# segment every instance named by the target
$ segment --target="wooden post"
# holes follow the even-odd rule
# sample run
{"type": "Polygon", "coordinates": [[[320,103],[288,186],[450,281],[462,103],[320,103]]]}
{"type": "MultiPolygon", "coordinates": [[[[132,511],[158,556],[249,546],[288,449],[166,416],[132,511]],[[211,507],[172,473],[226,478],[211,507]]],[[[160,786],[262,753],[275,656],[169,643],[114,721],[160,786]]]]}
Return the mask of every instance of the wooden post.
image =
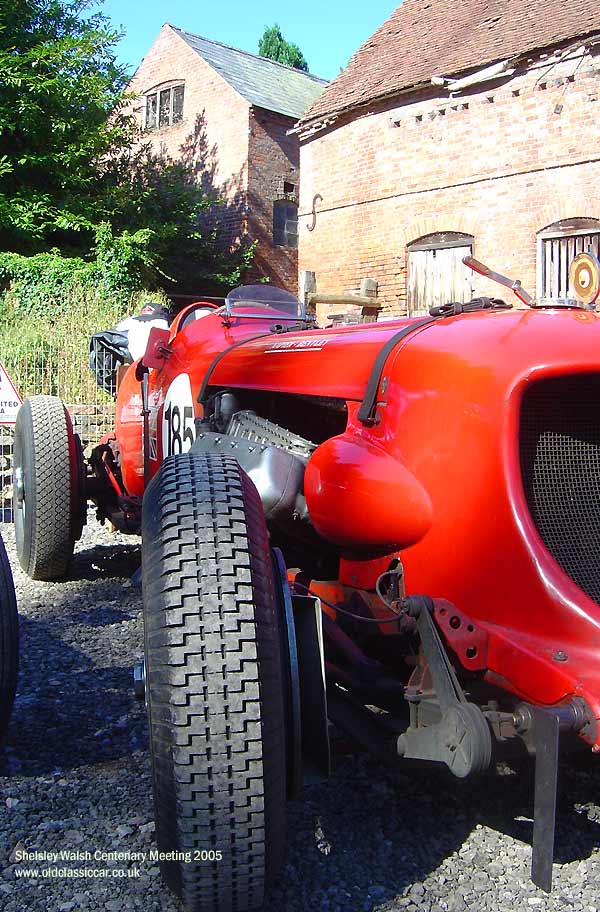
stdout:
{"type": "Polygon", "coordinates": [[[378,284],[376,280],[371,278],[365,278],[361,280],[360,289],[360,295],[363,296],[376,298],[378,293],[378,284]]]}
{"type": "MultiPolygon", "coordinates": [[[[340,294],[330,294],[317,292],[317,286],[315,273],[311,271],[301,271],[299,279],[300,299],[304,301],[307,311],[314,311],[317,305],[334,305],[347,308],[346,313],[353,310],[358,311],[357,316],[361,322],[376,322],[380,306],[377,301],[378,291],[378,284],[376,280],[371,278],[365,278],[360,281],[360,295],[350,293],[340,294]]],[[[328,314],[327,316],[335,321],[343,319],[344,311],[336,314],[328,314]]]]}
{"type": "Polygon", "coordinates": [[[371,299],[371,303],[362,306],[362,316],[364,322],[376,322],[378,313],[380,306],[377,301],[378,291],[378,284],[376,280],[372,278],[365,278],[361,280],[360,289],[360,293],[361,297],[365,297],[371,299]]]}
{"type": "Polygon", "coordinates": [[[301,270],[299,277],[299,293],[300,301],[303,302],[307,310],[310,310],[309,299],[309,295],[315,293],[317,288],[315,271],[301,270]]]}

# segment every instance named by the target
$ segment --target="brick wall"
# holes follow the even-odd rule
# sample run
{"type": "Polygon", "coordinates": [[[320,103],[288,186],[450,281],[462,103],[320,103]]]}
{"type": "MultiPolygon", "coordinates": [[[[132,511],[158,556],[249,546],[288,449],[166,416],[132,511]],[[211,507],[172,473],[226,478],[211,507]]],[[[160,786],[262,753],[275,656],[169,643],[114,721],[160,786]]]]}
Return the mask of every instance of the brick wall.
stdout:
{"type": "Polygon", "coordinates": [[[183,123],[144,133],[143,140],[150,141],[157,151],[184,162],[208,191],[225,199],[224,204],[213,208],[212,217],[224,230],[226,240],[232,244],[243,236],[259,242],[248,282],[267,277],[274,284],[295,292],[297,288],[298,248],[274,246],[273,241],[273,201],[283,198],[298,203],[299,183],[299,143],[297,135],[287,136],[295,119],[252,107],[193,50],[179,36],[170,26],[166,25],[133,76],[129,89],[140,96],[132,106],[142,125],[146,93],[166,83],[181,82],[185,84],[183,123]],[[294,192],[284,193],[284,180],[294,185],[294,192]]]}
{"type": "MultiPolygon", "coordinates": [[[[600,57],[585,56],[550,67],[542,61],[499,85],[465,93],[454,99],[436,89],[427,94],[400,97],[359,116],[350,117],[302,141],[299,241],[299,268],[316,272],[318,290],[331,293],[358,292],[361,278],[371,276],[378,280],[385,313],[403,313],[406,300],[407,244],[427,234],[440,231],[463,232],[474,236],[474,255],[497,270],[519,277],[526,288],[536,291],[537,232],[562,218],[583,217],[600,219],[600,57]],[[315,229],[310,231],[313,195],[320,194],[315,229]]],[[[477,276],[474,293],[514,296],[477,276]]]]}
{"type": "Polygon", "coordinates": [[[295,119],[257,108],[252,108],[250,112],[248,184],[249,218],[248,228],[249,238],[259,241],[250,280],[267,276],[273,284],[295,293],[297,289],[298,252],[296,247],[274,246],[273,241],[273,201],[286,199],[297,204],[299,191],[299,143],[297,135],[287,136],[288,131],[294,124],[295,119]],[[285,193],[284,186],[286,182],[293,185],[293,190],[285,193]]]}
{"type": "MultiPolygon", "coordinates": [[[[232,242],[244,235],[247,201],[248,177],[247,169],[249,104],[166,24],[150,50],[137,69],[129,88],[141,96],[162,84],[176,81],[185,83],[185,91],[182,123],[145,133],[143,139],[150,140],[155,149],[185,163],[207,190],[225,199],[217,214],[227,239],[232,242]]],[[[140,97],[133,105],[140,123],[143,117],[144,99],[140,97]]]]}

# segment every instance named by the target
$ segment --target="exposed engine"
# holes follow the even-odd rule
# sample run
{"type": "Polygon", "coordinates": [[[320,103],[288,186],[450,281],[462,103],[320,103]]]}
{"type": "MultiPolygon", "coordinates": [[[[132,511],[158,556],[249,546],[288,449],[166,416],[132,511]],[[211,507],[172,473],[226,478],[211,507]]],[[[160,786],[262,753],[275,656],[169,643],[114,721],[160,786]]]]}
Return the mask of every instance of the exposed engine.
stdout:
{"type": "Polygon", "coordinates": [[[306,463],[316,448],[316,444],[247,409],[235,411],[236,399],[231,392],[223,392],[216,397],[212,418],[201,423],[193,448],[194,452],[230,454],[234,456],[250,477],[259,493],[268,522],[284,528],[293,523],[297,531],[298,522],[308,522],[308,512],[303,492],[303,482],[306,463]],[[222,432],[209,429],[212,427],[224,427],[222,432]]]}

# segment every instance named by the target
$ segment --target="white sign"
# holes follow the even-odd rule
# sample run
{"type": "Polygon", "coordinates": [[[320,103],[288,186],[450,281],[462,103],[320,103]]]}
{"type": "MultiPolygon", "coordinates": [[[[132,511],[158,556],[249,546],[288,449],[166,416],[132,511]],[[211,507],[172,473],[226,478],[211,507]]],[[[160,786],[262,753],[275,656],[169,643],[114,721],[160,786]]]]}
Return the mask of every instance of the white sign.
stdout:
{"type": "Polygon", "coordinates": [[[162,428],[162,438],[163,458],[169,455],[185,453],[189,450],[195,439],[194,407],[190,379],[188,374],[180,374],[173,380],[168,389],[164,404],[162,428]]]}
{"type": "Polygon", "coordinates": [[[22,404],[22,400],[17,391],[13,383],[0,361],[0,425],[15,425],[17,414],[19,409],[22,404]]]}

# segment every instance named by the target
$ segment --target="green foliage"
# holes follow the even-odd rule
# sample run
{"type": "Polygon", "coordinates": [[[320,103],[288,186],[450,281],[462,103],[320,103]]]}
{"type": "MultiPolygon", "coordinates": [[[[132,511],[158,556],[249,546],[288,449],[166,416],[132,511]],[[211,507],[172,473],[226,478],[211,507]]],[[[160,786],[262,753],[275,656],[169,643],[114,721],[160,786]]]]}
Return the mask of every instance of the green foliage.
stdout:
{"type": "MultiPolygon", "coordinates": [[[[83,268],[74,261],[83,260],[104,290],[131,290],[160,281],[174,289],[177,282],[198,288],[198,282],[208,278],[211,288],[237,284],[252,255],[252,247],[240,247],[232,253],[220,243],[219,232],[202,227],[217,197],[208,187],[211,178],[206,161],[192,169],[189,161],[175,163],[143,143],[127,104],[125,70],[116,63],[114,49],[120,35],[109,27],[106,17],[90,12],[95,0],[19,0],[0,4],[0,248],[35,257],[58,249],[68,260],[65,271],[83,268]]],[[[57,276],[63,268],[53,264],[48,275],[57,276]]],[[[26,280],[35,300],[36,281],[26,280]]],[[[49,279],[44,268],[40,288],[49,279]]]]}
{"type": "Polygon", "coordinates": [[[20,254],[5,252],[0,254],[0,289],[5,290],[0,295],[0,320],[3,325],[18,324],[32,315],[40,325],[50,324],[57,319],[67,319],[71,302],[91,294],[106,301],[109,307],[116,305],[125,307],[134,292],[141,288],[144,274],[152,257],[148,252],[148,232],[143,230],[130,234],[126,232],[114,239],[109,224],[102,224],[97,231],[96,259],[90,262],[78,257],[64,257],[56,250],[27,257],[20,254]]]}
{"type": "MultiPolygon", "coordinates": [[[[89,339],[93,332],[114,327],[124,317],[138,312],[148,299],[170,305],[166,295],[160,290],[140,290],[133,292],[122,281],[121,268],[112,269],[101,254],[95,262],[87,262],[80,258],[67,258],[54,251],[29,257],[10,253],[0,253],[0,288],[6,288],[0,295],[0,358],[23,396],[44,392],[60,396],[70,403],[97,403],[111,405],[111,398],[98,389],[88,363],[89,339]]],[[[110,259],[112,246],[109,242],[107,250],[110,259]]],[[[100,238],[99,248],[106,239],[100,238]]]]}
{"type": "MultiPolygon", "coordinates": [[[[72,403],[110,403],[110,398],[97,389],[93,375],[88,365],[89,338],[94,331],[115,326],[124,316],[139,310],[139,302],[125,293],[109,295],[93,282],[91,264],[67,260],[57,255],[47,254],[31,258],[43,271],[45,279],[36,281],[35,270],[30,264],[16,261],[12,264],[11,273],[18,271],[21,276],[0,299],[0,359],[13,379],[22,396],[44,393],[58,395],[72,403]],[[31,308],[35,300],[38,306],[31,308]]],[[[4,254],[1,265],[3,276],[8,271],[4,254]]]]}
{"type": "Polygon", "coordinates": [[[259,55],[290,66],[305,72],[309,72],[308,64],[302,52],[296,44],[285,41],[278,23],[270,27],[266,27],[259,43],[259,55]]]}
{"type": "MultiPolygon", "coordinates": [[[[187,281],[197,290],[199,286],[210,286],[215,292],[238,285],[252,260],[256,244],[241,243],[232,251],[222,243],[218,227],[210,227],[211,207],[224,207],[224,200],[198,186],[193,170],[186,161],[172,162],[154,152],[148,143],[133,148],[112,161],[103,175],[105,186],[103,217],[120,235],[115,235],[115,242],[136,243],[138,273],[144,282],[152,284],[159,277],[167,289],[175,290],[176,281],[187,281]],[[133,224],[138,228],[132,236],[128,230],[133,224]]],[[[120,250],[116,259],[123,260],[120,250]]]]}
{"type": "Polygon", "coordinates": [[[35,313],[39,323],[41,317],[46,317],[50,320],[57,319],[64,307],[65,299],[75,287],[90,288],[94,286],[96,271],[93,264],[87,263],[82,258],[63,258],[57,250],[51,252],[28,257],[13,253],[0,253],[0,282],[5,291],[0,297],[0,320],[4,330],[9,325],[14,325],[17,330],[21,320],[35,313]]]}
{"type": "Polygon", "coordinates": [[[124,229],[121,234],[115,237],[109,222],[102,222],[96,230],[96,243],[95,247],[96,259],[93,268],[98,286],[105,289],[108,294],[118,295],[123,291],[133,292],[141,287],[145,280],[152,281],[158,257],[157,251],[152,249],[154,233],[151,228],[141,228],[134,232],[124,229]]]}
{"type": "Polygon", "coordinates": [[[125,70],[117,65],[112,49],[119,36],[100,14],[86,15],[92,0],[18,0],[2,4],[0,17],[0,246],[30,252],[40,249],[49,238],[61,241],[61,233],[76,233],[91,227],[95,220],[97,164],[105,156],[125,147],[129,140],[129,125],[117,112],[126,82],[125,70]]]}

